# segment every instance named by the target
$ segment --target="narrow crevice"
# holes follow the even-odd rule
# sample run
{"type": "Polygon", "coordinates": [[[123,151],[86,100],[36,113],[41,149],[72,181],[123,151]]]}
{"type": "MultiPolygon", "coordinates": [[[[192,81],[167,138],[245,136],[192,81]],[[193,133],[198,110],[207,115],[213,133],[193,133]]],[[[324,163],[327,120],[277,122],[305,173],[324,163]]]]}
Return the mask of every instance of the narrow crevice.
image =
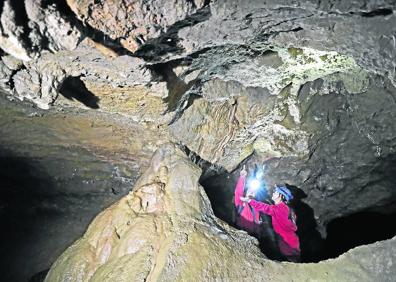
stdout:
{"type": "Polygon", "coordinates": [[[370,244],[380,241],[390,239],[396,235],[396,226],[394,223],[394,219],[396,216],[396,211],[387,214],[378,212],[365,211],[332,220],[327,226],[327,237],[325,243],[325,247],[323,259],[335,258],[353,248],[358,246],[370,244]]]}
{"type": "Polygon", "coordinates": [[[156,78],[156,80],[163,81],[167,82],[168,96],[163,100],[167,104],[167,108],[166,112],[174,112],[174,116],[168,125],[172,124],[180,118],[185,109],[191,106],[195,99],[201,98],[200,91],[200,79],[193,79],[187,83],[183,81],[180,77],[178,77],[174,71],[174,68],[181,66],[187,66],[191,64],[192,59],[188,56],[187,58],[179,59],[163,63],[154,64],[147,66],[156,78]]]}
{"type": "Polygon", "coordinates": [[[193,163],[197,165],[202,169],[202,173],[199,181],[200,183],[213,176],[221,174],[226,173],[226,170],[222,167],[212,163],[202,158],[195,152],[189,149],[186,145],[180,144],[178,144],[178,146],[190,159],[193,163]]]}
{"type": "Polygon", "coordinates": [[[209,6],[212,1],[213,0],[205,0],[203,6],[204,7],[209,6]]]}
{"type": "Polygon", "coordinates": [[[384,8],[382,9],[378,9],[368,12],[352,12],[349,14],[355,14],[359,15],[363,17],[370,17],[387,16],[393,14],[393,10],[391,9],[384,8]]]}
{"type": "Polygon", "coordinates": [[[168,125],[169,126],[176,122],[183,114],[185,110],[186,110],[192,105],[195,100],[200,99],[202,98],[201,94],[196,94],[201,92],[196,89],[200,89],[200,85],[199,87],[194,87],[188,91],[181,97],[174,113],[174,115],[168,125]]]}
{"type": "Polygon", "coordinates": [[[302,27],[297,27],[289,30],[275,31],[274,31],[266,33],[259,34],[256,38],[257,41],[261,41],[265,42],[269,40],[270,38],[278,35],[282,33],[295,32],[301,31],[304,30],[302,27]]]}

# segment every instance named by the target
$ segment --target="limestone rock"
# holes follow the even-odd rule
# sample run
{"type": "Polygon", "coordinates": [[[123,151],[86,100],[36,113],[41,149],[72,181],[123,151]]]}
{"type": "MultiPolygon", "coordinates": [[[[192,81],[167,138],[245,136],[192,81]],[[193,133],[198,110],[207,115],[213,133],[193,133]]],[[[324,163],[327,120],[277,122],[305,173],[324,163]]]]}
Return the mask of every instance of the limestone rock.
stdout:
{"type": "Polygon", "coordinates": [[[160,280],[189,279],[198,278],[205,279],[235,277],[244,277],[245,273],[231,272],[233,267],[250,268],[257,269],[258,265],[256,256],[260,256],[254,240],[230,228],[215,218],[203,189],[198,183],[200,169],[191,163],[184,153],[172,145],[166,145],[157,151],[153,157],[150,168],[138,181],[130,194],[99,215],[91,225],[82,239],[78,241],[64,253],[54,265],[48,275],[45,281],[62,281],[66,279],[85,281],[111,281],[115,279],[119,281],[160,280]],[[252,250],[246,254],[250,261],[240,261],[246,247],[252,250]]]}
{"type": "Polygon", "coordinates": [[[0,84],[3,89],[9,89],[9,82],[11,79],[13,72],[13,71],[10,67],[12,67],[12,64],[9,66],[10,65],[5,62],[7,61],[2,58],[1,62],[0,60],[0,84]]]}
{"type": "MultiPolygon", "coordinates": [[[[362,5],[349,4],[343,4],[339,1],[304,1],[300,3],[291,0],[279,1],[256,1],[231,0],[227,1],[216,1],[210,4],[211,15],[208,19],[191,26],[186,26],[178,31],[178,39],[186,55],[230,45],[250,46],[256,44],[288,47],[309,48],[324,51],[334,51],[353,58],[362,67],[370,71],[384,75],[395,83],[395,64],[393,59],[395,55],[393,29],[396,19],[394,12],[394,3],[379,1],[363,1],[362,5]]],[[[173,58],[181,57],[177,53],[173,58]]]]}
{"type": "Polygon", "coordinates": [[[73,50],[77,45],[81,37],[81,32],[66,19],[60,12],[57,4],[49,4],[39,0],[26,0],[18,2],[4,1],[1,13],[1,24],[0,47],[6,52],[21,60],[27,61],[38,56],[42,50],[49,50],[55,52],[61,50],[73,50]]]}
{"type": "MultiPolygon", "coordinates": [[[[233,170],[238,164],[252,153],[254,148],[267,157],[290,156],[305,157],[308,153],[308,135],[299,127],[300,121],[300,110],[296,99],[298,90],[304,83],[332,73],[341,72],[354,72],[361,70],[352,59],[330,52],[323,52],[307,49],[288,49],[256,50],[252,47],[246,50],[231,47],[226,54],[232,54],[224,59],[224,50],[201,56],[200,62],[210,66],[201,72],[199,78],[206,81],[202,86],[201,93],[203,99],[195,101],[170,128],[174,136],[203,158],[208,161],[224,167],[229,171],[233,170]],[[254,59],[250,59],[249,51],[258,53],[254,59]]],[[[201,67],[193,63],[192,68],[201,67]]]]}
{"type": "Polygon", "coordinates": [[[23,66],[23,62],[20,60],[12,56],[8,55],[0,57],[2,61],[8,68],[9,69],[15,71],[21,69],[23,66]]]}
{"type": "Polygon", "coordinates": [[[64,17],[60,13],[56,4],[44,5],[44,1],[40,0],[25,0],[25,6],[27,15],[29,20],[29,24],[32,30],[30,35],[33,47],[39,50],[43,49],[47,49],[53,52],[61,50],[72,50],[76,48],[81,36],[81,32],[64,17]],[[46,40],[46,44],[42,43],[46,40]]]}
{"type": "Polygon", "coordinates": [[[310,136],[309,149],[310,158],[305,164],[301,164],[300,170],[306,168],[311,172],[308,177],[300,180],[309,192],[310,202],[323,221],[346,214],[350,214],[371,207],[380,206],[393,199],[394,181],[392,177],[388,179],[385,167],[390,167],[395,160],[394,155],[394,148],[396,140],[396,125],[391,121],[395,115],[394,106],[396,94],[396,89],[389,80],[382,77],[359,73],[361,74],[337,74],[305,84],[299,92],[299,103],[301,107],[302,125],[310,136]]]}
{"type": "Polygon", "coordinates": [[[49,71],[44,73],[33,69],[29,71],[25,70],[20,71],[13,77],[15,88],[16,93],[18,98],[22,100],[26,98],[34,102],[39,108],[44,109],[49,109],[49,107],[55,100],[58,94],[59,85],[66,77],[64,72],[60,69],[56,69],[48,70],[49,71]]]}
{"type": "Polygon", "coordinates": [[[23,35],[24,31],[22,27],[16,24],[16,16],[14,11],[11,5],[11,1],[7,0],[9,1],[4,1],[1,13],[0,20],[1,24],[0,43],[0,48],[9,54],[19,59],[27,61],[30,60],[30,50],[26,47],[26,43],[23,39],[23,35]]]}
{"type": "Polygon", "coordinates": [[[355,249],[334,260],[325,261],[318,264],[301,264],[279,263],[267,260],[259,252],[256,241],[245,233],[233,229],[214,217],[208,199],[198,183],[200,171],[180,150],[170,144],[162,147],[153,156],[150,167],[138,181],[130,194],[104,211],[92,222],[84,236],[67,249],[64,253],[53,265],[47,276],[45,281],[148,281],[198,280],[202,281],[225,280],[294,280],[349,281],[368,281],[373,280],[390,281],[395,273],[392,262],[395,258],[395,238],[379,243],[355,249]]]}
{"type": "Polygon", "coordinates": [[[13,78],[16,95],[21,99],[25,98],[32,101],[41,108],[48,108],[55,103],[72,106],[84,106],[78,102],[60,97],[59,92],[66,78],[79,78],[85,86],[98,101],[98,106],[101,110],[127,114],[136,121],[158,122],[163,124],[171,119],[171,115],[165,115],[166,105],[163,99],[167,97],[168,91],[165,82],[155,81],[154,75],[144,66],[144,62],[140,59],[127,56],[121,56],[114,58],[104,58],[100,52],[91,48],[88,42],[83,42],[78,49],[71,51],[60,51],[56,54],[46,53],[36,60],[26,64],[27,68],[16,73],[13,78]]]}
{"type": "Polygon", "coordinates": [[[141,0],[132,2],[119,0],[115,1],[68,0],[67,3],[77,16],[84,22],[107,35],[114,40],[119,40],[122,46],[132,52],[134,52],[148,39],[157,37],[162,33],[166,32],[169,27],[193,13],[204,5],[204,0],[199,0],[189,1],[185,0],[181,0],[174,2],[164,1],[145,1],[141,0]]]}
{"type": "Polygon", "coordinates": [[[118,115],[111,115],[104,112],[82,110],[78,108],[51,108],[47,111],[32,106],[30,102],[10,101],[8,96],[0,91],[0,169],[2,197],[0,199],[0,221],[7,232],[2,234],[0,248],[7,256],[0,265],[3,281],[35,281],[31,276],[42,271],[45,277],[46,271],[68,246],[83,235],[88,225],[97,214],[127,194],[137,179],[149,166],[151,156],[159,145],[169,139],[164,132],[155,128],[148,129],[142,124],[133,123],[129,117],[118,115]]]}
{"type": "MultiPolygon", "coordinates": [[[[263,161],[269,158],[280,158],[268,175],[267,180],[269,184],[286,183],[300,187],[308,196],[307,201],[314,209],[320,223],[325,224],[334,218],[360,211],[371,207],[384,205],[393,201],[393,180],[380,180],[379,172],[386,166],[392,166],[394,159],[393,152],[396,140],[396,128],[390,117],[394,116],[393,106],[396,89],[389,80],[366,72],[355,65],[346,67],[342,65],[326,68],[324,60],[321,68],[310,73],[305,66],[305,72],[299,79],[297,75],[289,79],[289,85],[276,95],[276,71],[281,70],[280,77],[287,78],[287,71],[280,65],[273,71],[271,91],[265,88],[265,77],[262,78],[262,87],[244,87],[241,83],[216,79],[205,82],[202,87],[202,98],[196,99],[170,128],[172,135],[205,160],[231,171],[235,169],[244,159],[253,154],[263,161]],[[359,197],[348,197],[352,191],[358,191],[359,197]]],[[[223,71],[221,76],[226,77],[233,69],[228,67],[228,71],[223,71]]],[[[285,83],[280,78],[278,83],[285,83]]],[[[248,77],[244,83],[249,84],[248,77]]]]}

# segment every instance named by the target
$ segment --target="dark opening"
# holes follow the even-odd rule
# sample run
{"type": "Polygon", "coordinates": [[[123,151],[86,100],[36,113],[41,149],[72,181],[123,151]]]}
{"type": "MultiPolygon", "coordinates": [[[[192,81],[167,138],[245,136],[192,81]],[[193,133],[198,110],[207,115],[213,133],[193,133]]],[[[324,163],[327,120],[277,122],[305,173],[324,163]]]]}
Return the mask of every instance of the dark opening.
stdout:
{"type": "MultiPolygon", "coordinates": [[[[9,3],[12,9],[15,14],[14,21],[15,19],[15,25],[21,27],[22,27],[22,31],[21,38],[23,39],[23,43],[26,47],[30,45],[30,41],[29,34],[31,30],[30,26],[28,25],[29,21],[25,7],[24,2],[25,1],[9,1],[9,3]]],[[[4,4],[2,2],[1,6],[2,8],[4,4]]]]}
{"type": "MultiPolygon", "coordinates": [[[[0,201],[0,223],[2,228],[0,234],[0,251],[2,255],[0,261],[0,269],[3,281],[25,281],[33,272],[41,272],[49,267],[52,259],[55,259],[54,255],[46,250],[38,250],[36,245],[41,246],[38,242],[42,242],[44,237],[50,239],[51,235],[45,234],[47,226],[47,222],[50,222],[60,214],[55,205],[47,205],[39,204],[44,202],[50,203],[49,197],[45,195],[45,189],[51,190],[53,185],[49,179],[45,177],[38,167],[34,165],[24,158],[2,155],[0,159],[1,196],[0,201]],[[48,257],[48,264],[43,264],[43,256],[48,257]]],[[[57,240],[57,238],[52,238],[52,240],[57,240]]]]}
{"type": "MultiPolygon", "coordinates": [[[[301,258],[301,262],[318,262],[322,256],[323,248],[323,240],[318,231],[312,208],[301,200],[307,195],[300,189],[293,186],[288,186],[294,195],[294,199],[290,204],[297,216],[297,224],[298,230],[297,234],[300,240],[301,258]]],[[[234,204],[234,191],[239,175],[240,168],[232,173],[222,173],[207,178],[200,183],[204,188],[211,202],[215,215],[229,224],[234,227],[240,229],[235,223],[236,211],[234,204]]],[[[271,217],[263,214],[261,214],[262,223],[260,229],[261,235],[251,234],[259,240],[261,250],[268,258],[276,260],[282,260],[280,256],[275,232],[273,230],[271,217]]],[[[271,203],[272,188],[267,186],[267,196],[264,202],[271,203]]]]}
{"type": "Polygon", "coordinates": [[[36,281],[42,281],[51,265],[62,253],[69,246],[85,232],[86,227],[98,213],[116,200],[125,195],[130,188],[131,182],[123,180],[126,175],[122,174],[121,177],[113,177],[114,167],[99,160],[93,155],[83,150],[60,148],[55,157],[56,146],[51,147],[51,156],[45,157],[25,157],[6,149],[1,144],[0,149],[0,255],[0,265],[1,281],[19,282],[36,281]],[[92,175],[98,176],[91,180],[92,175]]]}
{"type": "MultiPolygon", "coordinates": [[[[327,239],[323,238],[317,229],[317,225],[314,215],[313,209],[302,200],[307,196],[301,189],[288,185],[287,186],[292,192],[295,198],[290,204],[297,216],[297,225],[298,229],[297,234],[299,236],[301,252],[301,262],[317,262],[326,259],[335,258],[351,249],[355,247],[389,239],[396,235],[396,224],[393,223],[396,216],[396,209],[387,207],[383,211],[394,211],[388,214],[370,211],[366,211],[333,220],[327,226],[327,239]]],[[[201,182],[211,202],[215,215],[235,228],[239,228],[235,223],[235,219],[236,213],[233,201],[234,191],[239,175],[240,168],[231,174],[224,172],[205,178],[201,182]]],[[[268,258],[278,260],[277,251],[270,217],[263,217],[264,221],[264,236],[260,238],[254,234],[251,234],[259,240],[260,246],[262,251],[268,258]]]]}
{"type": "MultiPolygon", "coordinates": [[[[396,235],[396,224],[393,223],[396,216],[396,202],[385,207],[380,207],[336,219],[328,223],[326,229],[327,237],[324,239],[318,229],[313,210],[304,200],[307,196],[303,190],[285,183],[293,194],[294,198],[289,205],[295,212],[297,216],[297,234],[300,240],[301,258],[301,262],[316,262],[331,258],[335,258],[353,248],[358,246],[370,244],[379,241],[390,239],[396,235]]],[[[204,188],[211,202],[215,215],[229,224],[234,227],[240,229],[236,224],[235,218],[237,214],[234,205],[234,192],[241,168],[241,166],[231,173],[228,173],[223,170],[219,170],[209,175],[204,168],[205,177],[202,177],[200,183],[204,188]]],[[[270,259],[279,260],[277,245],[272,225],[272,219],[268,216],[262,217],[264,225],[263,235],[261,237],[253,234],[259,241],[262,252],[270,259]]],[[[244,162],[250,175],[258,161],[252,157],[244,162]]],[[[267,203],[271,203],[270,198],[273,190],[271,186],[267,184],[267,203]]],[[[267,161],[268,173],[271,173],[272,167],[271,161],[267,161]]],[[[265,175],[263,180],[267,181],[265,175]]]]}
{"type": "Polygon", "coordinates": [[[379,241],[390,239],[396,235],[396,226],[395,222],[396,212],[386,214],[375,212],[366,211],[364,212],[356,213],[349,216],[336,219],[330,222],[327,226],[327,237],[325,243],[324,259],[330,258],[334,258],[357,246],[369,244],[379,241]]]}
{"type": "Polygon", "coordinates": [[[363,12],[357,13],[360,15],[364,17],[372,17],[381,16],[385,16],[393,14],[393,13],[392,9],[388,9],[384,8],[383,9],[379,9],[368,12],[363,12]]]}
{"type": "Polygon", "coordinates": [[[89,91],[86,87],[82,80],[78,77],[67,77],[64,81],[59,91],[59,93],[69,100],[76,100],[80,102],[86,106],[93,109],[99,109],[99,98],[89,91]]]}

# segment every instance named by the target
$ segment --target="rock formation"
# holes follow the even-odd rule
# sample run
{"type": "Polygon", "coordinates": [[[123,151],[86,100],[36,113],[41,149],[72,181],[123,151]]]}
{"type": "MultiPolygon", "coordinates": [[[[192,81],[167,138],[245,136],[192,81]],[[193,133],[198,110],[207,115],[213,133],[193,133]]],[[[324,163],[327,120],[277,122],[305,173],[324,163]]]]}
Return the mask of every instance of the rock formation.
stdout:
{"type": "Polygon", "coordinates": [[[178,281],[198,280],[203,281],[221,280],[278,281],[293,279],[297,280],[344,281],[367,281],[371,280],[388,281],[396,272],[393,266],[395,255],[395,239],[353,250],[334,261],[329,261],[316,264],[282,264],[267,260],[260,252],[256,241],[244,232],[235,230],[214,217],[209,200],[198,182],[201,173],[199,168],[190,161],[181,150],[172,145],[164,145],[154,154],[149,168],[136,183],[131,193],[104,211],[91,223],[86,233],[62,254],[52,267],[45,281],[178,281]]]}
{"type": "MultiPolygon", "coordinates": [[[[60,1],[4,0],[0,6],[0,86],[7,93],[2,95],[3,122],[0,139],[7,152],[37,158],[46,156],[46,146],[56,148],[60,159],[66,158],[62,150],[72,145],[114,165],[128,163],[133,158],[130,186],[147,166],[149,156],[164,142],[176,144],[193,160],[190,164],[179,150],[170,145],[159,151],[168,156],[173,149],[185,172],[178,176],[189,180],[198,202],[193,214],[174,214],[176,196],[165,196],[174,188],[168,177],[177,177],[172,170],[160,175],[159,170],[151,167],[129,195],[104,212],[91,226],[86,236],[64,254],[50,274],[62,281],[72,265],[83,267],[82,260],[88,260],[83,276],[98,279],[124,274],[107,270],[110,261],[121,265],[121,254],[125,254],[125,264],[134,264],[144,278],[172,279],[172,261],[180,260],[173,253],[185,248],[195,248],[173,224],[201,223],[186,228],[199,244],[214,244],[207,254],[215,252],[217,247],[240,254],[238,244],[222,237],[221,232],[253,250],[252,268],[268,267],[289,275],[292,268],[309,271],[311,266],[280,266],[258,257],[253,241],[215,219],[199,185],[214,175],[237,174],[241,164],[267,163],[266,180],[269,186],[279,183],[286,183],[301,193],[303,202],[312,209],[315,224],[325,238],[327,224],[337,218],[363,211],[395,212],[396,126],[394,122],[396,97],[395,0],[367,0],[359,2],[331,1],[245,1],[241,0],[115,1],[70,0],[60,1]],[[140,251],[137,243],[134,256],[124,245],[131,234],[118,238],[116,233],[95,234],[107,220],[118,220],[112,226],[136,234],[138,227],[124,226],[128,216],[140,221],[139,213],[152,220],[141,225],[147,232],[156,226],[156,215],[170,243],[185,242],[177,246],[154,245],[161,235],[154,232],[146,243],[148,250],[140,251]],[[155,199],[167,206],[164,211],[137,210],[133,199],[153,194],[155,199]],[[90,251],[87,241],[90,237],[96,242],[90,251]],[[25,104],[21,113],[11,105],[25,104]],[[215,226],[221,226],[219,233],[209,233],[215,226]],[[73,251],[82,253],[68,261],[73,251]],[[151,186],[150,177],[161,179],[151,186]],[[8,125],[18,120],[15,131],[8,125]],[[34,108],[27,110],[25,102],[32,103],[34,108]]],[[[361,254],[394,247],[393,240],[353,251],[333,263],[335,268],[347,257],[365,265],[372,262],[357,257],[361,254]]],[[[180,274],[179,278],[199,277],[210,280],[211,275],[220,279],[248,277],[230,273],[221,276],[214,261],[206,274],[201,272],[180,274]]],[[[352,274],[352,280],[379,278],[375,274],[352,274]]],[[[160,162],[168,169],[178,167],[163,155],[160,162]]],[[[106,203],[117,200],[127,192],[123,185],[122,191],[106,203]]],[[[330,272],[333,261],[320,264],[330,272]]],[[[317,277],[330,281],[343,276],[317,277]]],[[[224,258],[231,266],[235,258],[224,258]]],[[[49,170],[56,175],[61,169],[49,170]]]]}

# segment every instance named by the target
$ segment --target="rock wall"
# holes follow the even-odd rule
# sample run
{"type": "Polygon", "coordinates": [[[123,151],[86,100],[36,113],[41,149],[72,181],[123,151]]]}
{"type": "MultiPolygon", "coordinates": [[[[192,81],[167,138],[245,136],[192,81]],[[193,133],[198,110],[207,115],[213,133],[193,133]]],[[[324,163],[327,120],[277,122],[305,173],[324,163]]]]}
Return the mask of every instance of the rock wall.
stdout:
{"type": "Polygon", "coordinates": [[[35,109],[28,103],[9,101],[0,96],[0,176],[1,180],[0,221],[3,227],[0,237],[0,250],[4,255],[0,260],[0,270],[4,281],[29,281],[33,276],[46,273],[51,265],[62,252],[85,232],[87,226],[98,213],[128,193],[131,186],[148,166],[151,157],[159,141],[160,132],[145,131],[121,117],[87,114],[78,109],[46,110],[35,109]]]}
{"type": "Polygon", "coordinates": [[[195,279],[202,281],[223,280],[274,281],[284,281],[294,279],[300,281],[310,280],[315,281],[391,281],[396,273],[392,264],[395,258],[395,239],[359,248],[349,252],[336,259],[314,264],[304,264],[278,263],[268,260],[261,254],[257,245],[257,241],[242,231],[237,231],[214,217],[209,201],[198,181],[201,173],[199,168],[188,159],[185,154],[173,145],[169,144],[162,147],[154,154],[149,168],[138,181],[130,194],[104,211],[92,222],[84,236],[67,249],[52,267],[45,281],[183,281],[195,279]]]}
{"type": "MultiPolygon", "coordinates": [[[[97,146],[107,154],[114,151],[118,162],[123,154],[138,154],[141,161],[167,140],[182,146],[208,168],[201,177],[225,171],[235,173],[242,163],[265,162],[268,166],[266,177],[268,184],[285,183],[297,187],[306,197],[302,200],[313,209],[315,219],[324,236],[324,228],[332,219],[365,210],[395,210],[396,193],[394,187],[396,130],[394,122],[396,97],[395,50],[395,0],[350,2],[340,1],[242,1],[238,0],[216,1],[81,1],[5,1],[0,6],[0,47],[3,51],[0,64],[0,85],[8,93],[4,96],[11,100],[25,100],[42,109],[64,112],[67,119],[87,130],[89,122],[74,119],[75,111],[84,113],[91,122],[104,116],[111,118],[93,135],[76,134],[82,129],[78,126],[73,130],[57,116],[46,119],[38,118],[33,122],[52,132],[74,136],[61,141],[65,144],[79,139],[82,147],[97,146]],[[127,137],[129,125],[133,127],[133,139],[127,137]],[[120,129],[114,129],[113,124],[121,121],[120,129]],[[133,151],[125,149],[131,144],[133,151]]],[[[3,136],[3,140],[18,150],[26,144],[3,136]]],[[[45,145],[58,144],[57,135],[47,137],[45,145]]],[[[21,126],[20,136],[31,134],[21,126]]]]}

